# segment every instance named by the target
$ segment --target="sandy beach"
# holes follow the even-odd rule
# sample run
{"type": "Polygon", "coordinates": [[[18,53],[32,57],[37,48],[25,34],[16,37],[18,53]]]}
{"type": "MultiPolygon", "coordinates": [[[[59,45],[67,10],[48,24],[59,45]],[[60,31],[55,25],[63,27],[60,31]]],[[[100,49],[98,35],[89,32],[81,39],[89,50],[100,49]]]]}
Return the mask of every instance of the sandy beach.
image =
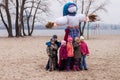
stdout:
{"type": "MultiPolygon", "coordinates": [[[[87,57],[88,71],[72,71],[68,72],[64,71],[65,72],[54,71],[50,72],[45,70],[44,68],[47,62],[48,57],[46,53],[46,47],[45,42],[49,40],[50,37],[44,37],[40,36],[36,37],[32,37],[16,38],[12,38],[0,37],[0,80],[120,80],[120,35],[114,35],[110,36],[96,36],[92,37],[88,40],[85,41],[88,43],[88,44],[90,52],[90,56],[87,57]]],[[[58,41],[59,40],[60,40],[64,37],[59,37],[58,41]]]]}

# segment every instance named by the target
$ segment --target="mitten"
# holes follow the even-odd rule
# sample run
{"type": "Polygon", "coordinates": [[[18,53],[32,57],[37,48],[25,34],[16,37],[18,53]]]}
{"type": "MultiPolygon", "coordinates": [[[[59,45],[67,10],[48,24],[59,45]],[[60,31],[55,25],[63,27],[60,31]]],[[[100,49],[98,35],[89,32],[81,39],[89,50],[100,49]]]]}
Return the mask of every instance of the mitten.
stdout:
{"type": "Polygon", "coordinates": [[[54,24],[53,22],[49,22],[44,26],[47,28],[51,28],[55,25],[54,24]]]}
{"type": "Polygon", "coordinates": [[[93,14],[91,14],[87,17],[89,17],[89,20],[93,22],[96,21],[97,17],[97,15],[93,14]]]}

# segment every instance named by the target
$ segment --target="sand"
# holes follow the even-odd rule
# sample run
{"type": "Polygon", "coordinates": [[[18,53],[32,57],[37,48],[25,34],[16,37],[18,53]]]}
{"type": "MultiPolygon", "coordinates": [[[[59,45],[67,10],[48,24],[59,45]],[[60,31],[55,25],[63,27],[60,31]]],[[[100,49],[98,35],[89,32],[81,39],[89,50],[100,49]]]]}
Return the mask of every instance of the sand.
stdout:
{"type": "MultiPolygon", "coordinates": [[[[111,36],[96,36],[92,37],[88,40],[85,41],[88,43],[88,44],[90,52],[90,56],[87,56],[87,59],[88,71],[69,71],[71,72],[64,71],[58,72],[60,71],[53,71],[51,72],[47,71],[44,69],[47,62],[48,57],[46,53],[46,47],[45,42],[49,40],[50,37],[41,37],[43,36],[33,37],[15,38],[10,38],[0,37],[0,80],[120,80],[120,35],[113,35],[111,36]]],[[[64,37],[59,37],[59,41],[60,40],[64,37]]]]}

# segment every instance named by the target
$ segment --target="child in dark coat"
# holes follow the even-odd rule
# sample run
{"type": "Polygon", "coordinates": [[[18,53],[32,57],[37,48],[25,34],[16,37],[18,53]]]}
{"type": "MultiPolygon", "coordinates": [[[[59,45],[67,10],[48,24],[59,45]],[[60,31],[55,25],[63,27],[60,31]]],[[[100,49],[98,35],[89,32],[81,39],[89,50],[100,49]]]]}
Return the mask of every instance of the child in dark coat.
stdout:
{"type": "MultiPolygon", "coordinates": [[[[57,35],[53,35],[52,37],[55,41],[55,43],[57,46],[59,48],[61,44],[57,39],[57,35]]],[[[56,62],[55,60],[56,65],[56,69],[58,69],[58,58],[57,54],[58,52],[58,48],[56,51],[56,56],[55,54],[56,62]]],[[[47,71],[49,68],[49,64],[50,60],[48,60],[48,61],[45,68],[47,71]]],[[[46,42],[47,47],[48,46],[51,46],[51,42],[49,41],[50,42],[46,42]]]]}
{"type": "Polygon", "coordinates": [[[65,70],[66,68],[67,55],[66,45],[66,41],[64,39],[63,41],[62,39],[61,44],[59,52],[59,70],[65,70]]]}
{"type": "Polygon", "coordinates": [[[56,44],[55,45],[55,40],[53,38],[50,40],[51,44],[51,45],[47,47],[47,53],[49,57],[49,71],[52,71],[53,68],[55,71],[56,67],[56,61],[55,63],[56,59],[55,56],[56,58],[56,51],[58,48],[56,44]]]}
{"type": "Polygon", "coordinates": [[[74,68],[73,66],[74,71],[79,71],[79,63],[82,56],[81,54],[80,45],[80,41],[79,37],[75,37],[75,41],[74,39],[75,42],[73,43],[74,51],[74,68]]]}

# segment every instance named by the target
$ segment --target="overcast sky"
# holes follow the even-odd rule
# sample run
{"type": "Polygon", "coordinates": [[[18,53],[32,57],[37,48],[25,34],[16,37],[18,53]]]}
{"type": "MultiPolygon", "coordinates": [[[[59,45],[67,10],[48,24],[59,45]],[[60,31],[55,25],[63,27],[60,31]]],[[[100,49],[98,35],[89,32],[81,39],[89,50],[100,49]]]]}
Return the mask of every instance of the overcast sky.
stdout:
{"type": "MultiPolygon", "coordinates": [[[[120,0],[109,0],[109,2],[107,6],[108,7],[106,7],[108,12],[101,12],[100,14],[101,20],[102,18],[101,22],[111,24],[120,24],[120,0]]],[[[62,7],[60,8],[55,9],[57,8],[55,7],[59,5],[54,3],[52,5],[52,10],[54,10],[53,13],[55,18],[63,15],[61,15],[62,13],[62,7]]]]}
{"type": "Polygon", "coordinates": [[[110,2],[107,7],[108,12],[107,13],[103,13],[102,17],[103,19],[102,18],[103,22],[107,23],[120,24],[120,0],[110,0],[110,2]]]}

